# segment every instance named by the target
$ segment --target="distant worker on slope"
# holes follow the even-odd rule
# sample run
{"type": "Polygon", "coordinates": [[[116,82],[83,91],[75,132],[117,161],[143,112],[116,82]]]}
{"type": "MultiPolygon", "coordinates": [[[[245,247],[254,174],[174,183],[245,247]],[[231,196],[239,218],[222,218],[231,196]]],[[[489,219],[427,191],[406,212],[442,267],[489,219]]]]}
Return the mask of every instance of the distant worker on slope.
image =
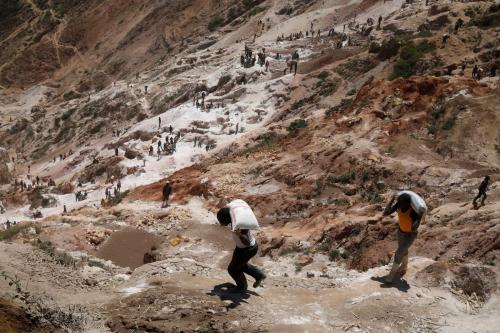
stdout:
{"type": "Polygon", "coordinates": [[[486,191],[488,190],[488,186],[490,181],[490,176],[486,176],[481,183],[478,189],[478,193],[476,197],[474,198],[473,203],[474,208],[476,209],[480,208],[477,205],[477,200],[481,198],[481,206],[484,206],[484,201],[486,200],[487,196],[486,191]]]}
{"type": "Polygon", "coordinates": [[[478,76],[479,69],[477,65],[478,64],[475,64],[472,71],[472,77],[473,79],[477,79],[477,74],[478,76]]]}
{"type": "Polygon", "coordinates": [[[294,68],[294,75],[296,75],[297,71],[298,64],[299,60],[299,54],[297,49],[292,55],[292,61],[290,71],[291,72],[293,66],[294,68]]]}
{"type": "Polygon", "coordinates": [[[456,22],[454,28],[455,35],[457,33],[459,29],[463,26],[464,22],[460,17],[456,22]]]}
{"type": "Polygon", "coordinates": [[[230,291],[234,293],[246,293],[248,286],[245,274],[252,276],[255,280],[253,287],[256,288],[261,285],[266,276],[261,270],[249,263],[250,259],[254,257],[258,251],[258,247],[257,242],[250,229],[258,229],[258,222],[252,210],[245,201],[237,199],[231,202],[225,207],[220,209],[217,214],[217,218],[220,224],[224,226],[231,225],[232,235],[236,245],[231,261],[228,267],[228,272],[236,283],[236,287],[230,291]]]}
{"type": "Polygon", "coordinates": [[[409,249],[417,237],[419,226],[427,211],[427,207],[424,200],[417,194],[411,191],[402,191],[395,194],[384,210],[383,215],[387,216],[397,211],[399,223],[398,238],[398,247],[395,253],[393,265],[389,274],[385,279],[387,283],[393,283],[396,279],[400,279],[406,274],[408,262],[408,255],[409,249]]]}
{"type": "Polygon", "coordinates": [[[448,33],[444,33],[446,34],[443,34],[442,39],[443,46],[446,44],[450,36],[448,33]]]}
{"type": "Polygon", "coordinates": [[[163,197],[163,202],[162,206],[163,208],[168,207],[168,203],[169,197],[172,191],[172,187],[169,181],[164,186],[162,191],[163,197]]]}

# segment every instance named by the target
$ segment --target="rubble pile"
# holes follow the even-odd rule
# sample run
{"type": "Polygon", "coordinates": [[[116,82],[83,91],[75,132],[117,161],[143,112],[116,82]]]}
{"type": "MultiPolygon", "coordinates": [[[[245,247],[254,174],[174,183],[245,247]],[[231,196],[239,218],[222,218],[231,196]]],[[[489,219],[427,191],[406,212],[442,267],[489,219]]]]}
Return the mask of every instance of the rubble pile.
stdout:
{"type": "Polygon", "coordinates": [[[94,246],[98,246],[99,245],[109,238],[109,237],[112,233],[113,232],[109,229],[103,227],[95,226],[88,226],[86,229],[85,237],[88,243],[94,246]]]}

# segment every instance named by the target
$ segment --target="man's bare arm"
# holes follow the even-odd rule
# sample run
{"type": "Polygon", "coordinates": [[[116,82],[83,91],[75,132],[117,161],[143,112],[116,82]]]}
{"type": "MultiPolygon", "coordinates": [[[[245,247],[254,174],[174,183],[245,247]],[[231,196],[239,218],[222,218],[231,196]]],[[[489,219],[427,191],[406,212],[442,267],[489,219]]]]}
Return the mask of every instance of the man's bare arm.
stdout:
{"type": "Polygon", "coordinates": [[[397,209],[397,202],[395,205],[394,202],[396,198],[394,194],[390,201],[384,210],[383,215],[384,216],[390,215],[390,214],[394,213],[397,209]]]}

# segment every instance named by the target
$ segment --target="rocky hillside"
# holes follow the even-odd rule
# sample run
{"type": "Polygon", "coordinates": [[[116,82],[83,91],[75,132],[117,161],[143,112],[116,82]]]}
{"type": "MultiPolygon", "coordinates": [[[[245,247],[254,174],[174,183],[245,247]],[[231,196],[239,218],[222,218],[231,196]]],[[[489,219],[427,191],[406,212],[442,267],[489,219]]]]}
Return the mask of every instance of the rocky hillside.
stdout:
{"type": "Polygon", "coordinates": [[[220,25],[240,26],[253,14],[249,11],[264,1],[197,1],[103,1],[14,0],[5,4],[2,16],[2,29],[0,33],[0,45],[3,50],[1,57],[1,83],[5,88],[14,87],[26,88],[42,83],[58,89],[60,93],[72,91],[82,94],[94,89],[101,90],[113,81],[132,77],[137,74],[160,64],[187,49],[205,49],[215,43],[215,38],[209,33],[220,25]]]}
{"type": "Polygon", "coordinates": [[[498,37],[500,5],[494,2],[337,0],[113,1],[15,0],[0,4],[0,213],[0,246],[0,327],[10,332],[41,331],[116,332],[485,332],[499,324],[500,204],[500,123],[498,65],[498,37]],[[215,211],[236,197],[250,203],[260,221],[258,264],[269,274],[265,286],[238,297],[227,292],[227,266],[233,250],[229,232],[216,224],[215,211]],[[406,280],[394,285],[379,284],[377,277],[386,273],[397,244],[395,216],[382,218],[382,210],[396,190],[413,189],[427,201],[429,212],[410,251],[410,265],[406,280]],[[485,206],[474,207],[472,201],[484,176],[492,177],[485,206]],[[161,190],[168,180],[174,188],[170,207],[161,208],[161,190]],[[296,74],[290,64],[295,52],[299,57],[296,74]]]}

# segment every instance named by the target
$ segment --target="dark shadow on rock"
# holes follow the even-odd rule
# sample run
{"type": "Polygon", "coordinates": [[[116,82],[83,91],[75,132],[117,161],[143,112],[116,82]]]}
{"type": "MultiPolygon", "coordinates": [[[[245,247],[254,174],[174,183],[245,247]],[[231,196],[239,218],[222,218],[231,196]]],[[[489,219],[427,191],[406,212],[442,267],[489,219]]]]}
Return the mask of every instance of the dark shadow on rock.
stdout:
{"type": "Polygon", "coordinates": [[[382,288],[395,288],[402,292],[407,292],[410,288],[410,286],[405,279],[398,279],[394,281],[391,283],[387,282],[384,276],[378,276],[376,277],[371,277],[371,280],[376,281],[381,283],[380,286],[382,288]]]}
{"type": "Polygon", "coordinates": [[[248,303],[247,300],[251,296],[261,296],[253,291],[247,291],[239,293],[232,292],[230,291],[236,287],[233,283],[222,283],[224,284],[215,285],[211,291],[207,293],[207,295],[220,297],[221,301],[226,301],[228,300],[232,302],[232,304],[226,307],[230,308],[234,308],[238,307],[242,303],[248,303]]]}

